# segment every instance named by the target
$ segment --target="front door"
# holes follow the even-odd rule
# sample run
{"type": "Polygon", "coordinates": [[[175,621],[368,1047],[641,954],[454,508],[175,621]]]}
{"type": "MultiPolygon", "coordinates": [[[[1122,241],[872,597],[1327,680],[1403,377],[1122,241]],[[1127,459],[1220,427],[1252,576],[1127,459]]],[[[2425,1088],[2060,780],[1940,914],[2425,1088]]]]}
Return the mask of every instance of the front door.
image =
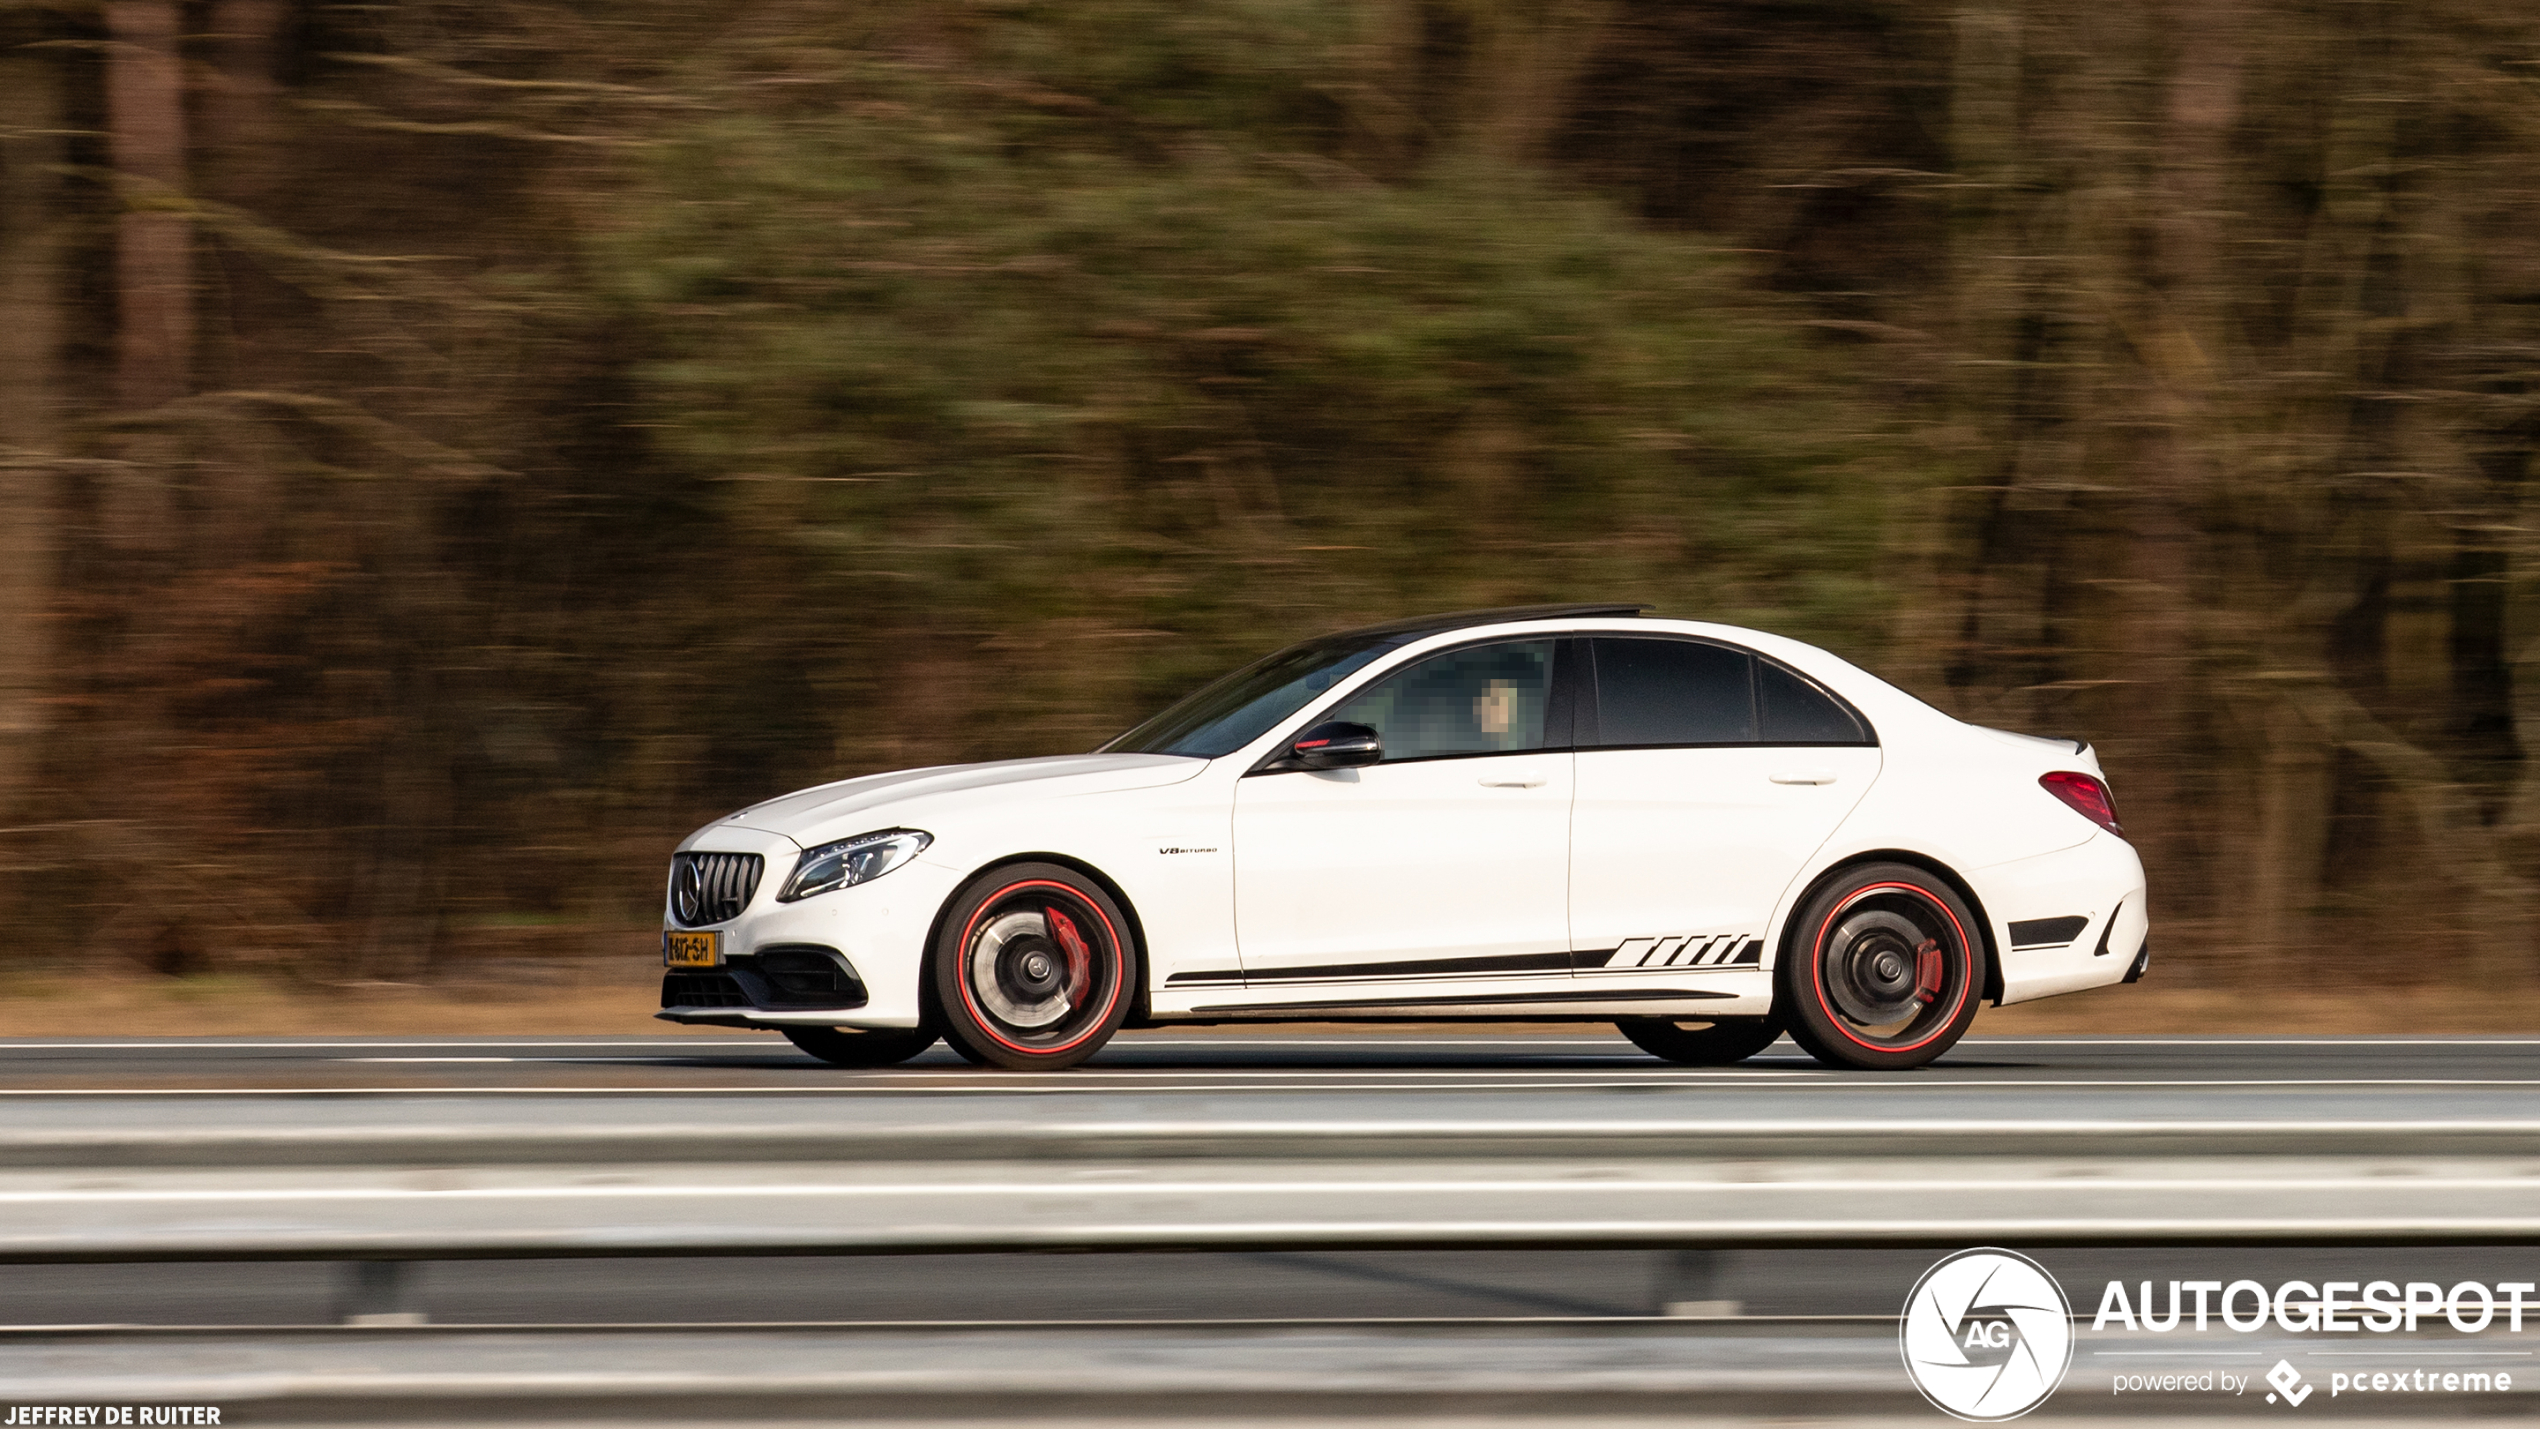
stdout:
{"type": "Polygon", "coordinates": [[[1881,762],[1869,730],[1845,707],[1803,677],[1742,649],[1694,640],[1604,636],[1591,641],[1595,698],[1581,706],[1572,864],[1572,931],[1583,973],[1757,965],[1770,914],[1799,871],[1866,791],[1881,762]]]}
{"type": "Polygon", "coordinates": [[[1573,763],[1565,731],[1549,732],[1557,640],[1491,642],[1428,656],[1315,717],[1372,725],[1384,740],[1383,762],[1355,769],[1259,774],[1239,781],[1234,818],[1237,935],[1246,981],[1254,988],[1294,986],[1326,1001],[1335,986],[1428,978],[1468,982],[1565,975],[1568,964],[1568,845],[1573,763]]]}

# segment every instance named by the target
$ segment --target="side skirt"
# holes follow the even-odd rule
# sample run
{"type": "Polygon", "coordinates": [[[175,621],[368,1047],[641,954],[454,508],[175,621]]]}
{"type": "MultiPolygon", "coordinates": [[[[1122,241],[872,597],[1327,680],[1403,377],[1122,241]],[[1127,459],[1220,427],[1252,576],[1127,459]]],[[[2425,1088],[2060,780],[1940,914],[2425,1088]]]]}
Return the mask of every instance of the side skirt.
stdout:
{"type": "Polygon", "coordinates": [[[1655,1016],[1650,1004],[1735,1001],[1738,995],[1720,991],[1651,988],[1491,994],[1477,993],[1306,1000],[1271,1003],[1202,1005],[1191,1009],[1190,1016],[1295,1018],[1300,1015],[1400,1013],[1424,1018],[1444,1015],[1501,1016],[1526,1012],[1569,1012],[1574,1016],[1589,1017],[1591,1008],[1612,1008],[1608,1016],[1655,1016]]]}

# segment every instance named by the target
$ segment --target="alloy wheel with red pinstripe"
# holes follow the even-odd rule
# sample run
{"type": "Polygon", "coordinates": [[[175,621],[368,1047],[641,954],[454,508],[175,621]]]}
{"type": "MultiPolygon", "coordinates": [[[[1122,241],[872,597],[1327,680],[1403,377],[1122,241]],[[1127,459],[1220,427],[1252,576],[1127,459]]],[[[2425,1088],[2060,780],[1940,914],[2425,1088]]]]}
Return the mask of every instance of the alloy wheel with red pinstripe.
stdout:
{"type": "Polygon", "coordinates": [[[1981,997],[1984,962],[1978,920],[1955,889],[1922,868],[1896,863],[1873,863],[1845,869],[1814,890],[1792,922],[1777,970],[1776,1008],[1794,1041],[1822,1062],[1865,1069],[1894,1070],[1923,1066],[1951,1048],[1973,1020],[1981,997]]]}
{"type": "Polygon", "coordinates": [[[1135,1002],[1138,966],[1127,917],[1108,893],[1074,869],[1055,864],[1020,863],[989,870],[965,889],[947,912],[933,957],[933,984],[946,1042],[971,1062],[1017,1070],[1047,1070],[1074,1066],[1104,1046],[1135,1002]]]}

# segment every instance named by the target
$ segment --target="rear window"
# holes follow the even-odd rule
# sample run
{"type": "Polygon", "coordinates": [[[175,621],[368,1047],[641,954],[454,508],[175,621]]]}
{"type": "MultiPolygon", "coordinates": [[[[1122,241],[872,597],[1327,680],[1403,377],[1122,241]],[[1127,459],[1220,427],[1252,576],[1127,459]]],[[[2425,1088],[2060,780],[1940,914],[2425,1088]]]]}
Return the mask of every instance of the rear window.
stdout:
{"type": "Polygon", "coordinates": [[[1768,662],[1758,662],[1763,743],[1781,745],[1830,744],[1864,744],[1872,742],[1859,720],[1827,694],[1796,674],[1768,662]]]}
{"type": "Polygon", "coordinates": [[[1632,638],[1600,638],[1593,641],[1597,696],[1598,745],[1627,746],[1753,743],[1756,738],[1756,705],[1753,684],[1754,659],[1742,651],[1694,641],[1632,638]]]}

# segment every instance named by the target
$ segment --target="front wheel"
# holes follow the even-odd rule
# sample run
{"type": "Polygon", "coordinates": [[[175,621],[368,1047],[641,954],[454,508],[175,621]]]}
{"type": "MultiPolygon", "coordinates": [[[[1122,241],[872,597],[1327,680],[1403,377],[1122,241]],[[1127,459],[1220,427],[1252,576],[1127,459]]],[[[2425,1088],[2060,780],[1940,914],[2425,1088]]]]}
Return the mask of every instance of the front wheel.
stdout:
{"type": "Polygon", "coordinates": [[[785,1035],[797,1048],[825,1062],[842,1067],[869,1068],[896,1065],[914,1058],[934,1044],[938,1035],[930,1030],[866,1030],[835,1028],[800,1027],[783,1029],[785,1035]]]}
{"type": "Polygon", "coordinates": [[[1851,1069],[1897,1070],[1923,1066],[1943,1054],[1962,1036],[1977,1012],[1983,965],[1976,917],[1955,891],[1918,867],[1877,863],[1848,871],[1813,893],[1795,920],[1776,970],[1776,1010],[1794,1041],[1822,1063],[1851,1069]]]}
{"type": "Polygon", "coordinates": [[[1781,1035],[1781,1028],[1770,1018],[1735,1018],[1694,1025],[1654,1018],[1620,1018],[1615,1025],[1637,1047],[1667,1061],[1694,1066],[1725,1066],[1741,1062],[1767,1048],[1781,1035]]]}
{"type": "Polygon", "coordinates": [[[1137,996],[1137,964],[1124,911],[1101,889],[1072,869],[1049,864],[1018,864],[991,871],[966,887],[949,908],[930,965],[946,1042],[972,1062],[1015,1070],[1051,1070],[1072,1066],[1093,1055],[1115,1033],[1137,996]]]}

